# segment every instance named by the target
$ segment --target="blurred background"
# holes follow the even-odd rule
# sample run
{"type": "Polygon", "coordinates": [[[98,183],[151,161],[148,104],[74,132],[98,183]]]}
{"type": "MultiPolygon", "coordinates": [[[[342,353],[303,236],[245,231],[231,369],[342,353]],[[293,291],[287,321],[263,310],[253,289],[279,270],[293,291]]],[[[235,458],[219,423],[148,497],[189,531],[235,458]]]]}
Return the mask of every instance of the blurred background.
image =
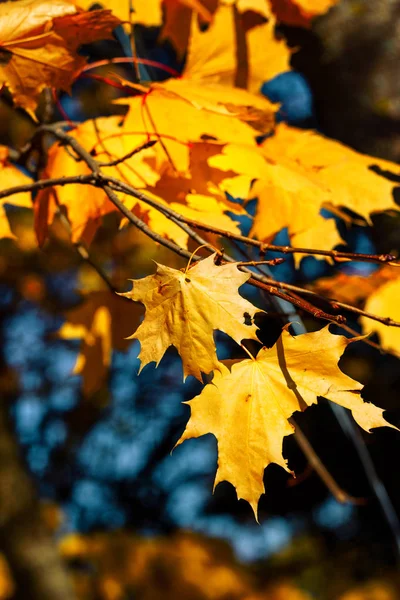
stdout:
{"type": "MultiPolygon", "coordinates": [[[[249,505],[236,499],[235,489],[224,481],[212,492],[216,463],[216,439],[211,435],[187,442],[170,454],[188,419],[190,409],[181,403],[199,393],[201,386],[191,378],[183,385],[180,361],[175,351],[168,352],[157,370],[149,364],[138,378],[137,341],[113,352],[108,375],[91,373],[97,383],[82,394],[82,376],[72,374],[82,340],[61,338],[59,331],[67,314],[75,323],[87,325],[90,311],[84,296],[90,292],[107,293],[107,288],[91,265],[81,260],[60,221],[53,226],[49,242],[39,251],[34,238],[31,211],[5,207],[17,240],[0,239],[0,334],[1,338],[0,483],[0,599],[83,600],[120,600],[164,598],[242,600],[394,600],[400,597],[398,566],[400,539],[399,433],[386,427],[369,435],[340,421],[324,400],[295,417],[319,458],[331,474],[346,501],[340,503],[320,479],[293,437],[285,438],[284,451],[296,480],[273,464],[265,472],[266,495],[260,501],[260,524],[255,522],[249,505]]],[[[312,127],[363,152],[397,161],[400,153],[399,0],[343,0],[309,30],[284,25],[277,30],[295,50],[292,60],[293,70],[263,84],[262,93],[281,104],[279,118],[299,127],[312,127]]],[[[118,230],[118,217],[109,214],[91,246],[91,255],[121,287],[128,278],[148,275],[151,260],[181,267],[180,260],[149,242],[132,228],[118,230]]],[[[389,422],[399,425],[400,361],[361,343],[354,343],[340,364],[343,370],[366,385],[364,398],[386,409],[389,422]]],[[[62,118],[62,109],[74,121],[111,113],[110,103],[121,91],[98,80],[82,79],[75,84],[72,95],[61,96],[52,118],[62,118]]],[[[360,252],[390,252],[400,250],[399,217],[379,214],[370,228],[355,227],[343,232],[351,249],[360,252]]],[[[33,133],[35,124],[4,96],[0,101],[0,142],[20,149],[33,133]]],[[[290,258],[273,273],[283,280],[303,284],[334,271],[327,263],[306,257],[296,271],[290,258]]],[[[180,69],[170,47],[154,47],[157,33],[137,26],[137,50],[140,55],[180,69]]],[[[91,60],[130,53],[129,39],[121,28],[114,41],[96,44],[84,50],[91,60]]],[[[261,323],[261,340],[272,343],[282,327],[279,318],[261,323]]],[[[372,265],[344,263],[340,271],[367,276],[375,270],[372,265]]],[[[221,359],[238,351],[223,334],[216,336],[221,359]]],[[[113,312],[113,326],[132,334],[124,312],[113,312]]],[[[113,68],[126,78],[135,76],[130,66],[113,68]]],[[[153,68],[147,77],[162,77],[162,71],[153,68]]],[[[308,329],[321,325],[305,317],[308,329]]],[[[107,76],[110,67],[95,72],[107,76]]],[[[285,231],[278,238],[284,244],[285,231]]]]}

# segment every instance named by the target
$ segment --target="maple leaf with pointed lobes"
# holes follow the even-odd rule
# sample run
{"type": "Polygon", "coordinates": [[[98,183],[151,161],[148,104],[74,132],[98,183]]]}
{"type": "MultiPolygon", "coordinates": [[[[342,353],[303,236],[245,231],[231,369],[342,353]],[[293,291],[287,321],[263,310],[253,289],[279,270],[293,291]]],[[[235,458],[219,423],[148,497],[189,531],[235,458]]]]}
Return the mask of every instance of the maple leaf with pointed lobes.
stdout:
{"type": "Polygon", "coordinates": [[[141,369],[149,363],[155,361],[157,366],[168,348],[172,345],[179,351],[183,364],[184,379],[191,374],[201,381],[203,373],[207,374],[219,367],[213,335],[213,331],[217,329],[227,334],[240,344],[243,339],[252,339],[257,340],[256,327],[253,322],[254,314],[261,311],[238,294],[238,288],[249,279],[250,275],[239,271],[235,264],[215,265],[216,253],[207,258],[198,262],[186,272],[181,271],[158,264],[156,274],[137,280],[133,280],[133,290],[122,295],[145,305],[146,309],[144,321],[130,338],[139,339],[141,346],[139,357],[141,361],[141,369]],[[245,316],[252,321],[250,326],[245,324],[245,316]]]}
{"type": "Polygon", "coordinates": [[[78,12],[73,0],[20,0],[16,2],[5,2],[0,4],[0,83],[8,87],[16,104],[23,107],[32,115],[37,105],[39,94],[46,87],[53,87],[68,91],[74,79],[87,61],[77,53],[79,45],[111,37],[112,31],[120,22],[117,18],[111,15],[110,11],[78,12]]]}
{"type": "Polygon", "coordinates": [[[254,93],[258,93],[263,82],[270,79],[283,72],[290,70],[290,51],[283,40],[279,40],[275,34],[275,19],[266,0],[259,0],[255,3],[229,1],[220,2],[211,23],[207,29],[201,28],[196,15],[192,15],[191,27],[187,47],[187,56],[183,76],[204,83],[218,83],[246,89],[254,93]]]}
{"type": "Polygon", "coordinates": [[[223,364],[215,373],[213,381],[204,388],[200,395],[187,403],[192,411],[186,429],[177,444],[212,432],[218,440],[218,468],[214,486],[225,479],[235,486],[239,498],[248,501],[257,517],[259,497],[265,492],[263,481],[264,469],[271,463],[276,463],[288,470],[282,451],[283,438],[294,431],[288,420],[295,411],[304,411],[306,407],[316,403],[318,396],[322,396],[350,410],[358,424],[367,431],[380,426],[391,426],[382,416],[383,410],[362,400],[360,396],[362,385],[343,373],[338,366],[339,359],[349,342],[345,337],[331,334],[327,326],[322,330],[293,337],[286,331],[271,349],[262,348],[253,360],[247,359],[233,363],[231,371],[223,364]]]}
{"type": "Polygon", "coordinates": [[[190,143],[204,140],[206,136],[226,142],[232,142],[245,143],[256,147],[255,130],[246,123],[242,122],[233,114],[222,114],[208,110],[202,110],[158,85],[152,88],[143,101],[143,97],[123,98],[119,99],[115,103],[129,106],[123,126],[129,131],[138,131],[157,136],[160,141],[154,148],[157,167],[159,171],[171,166],[176,173],[186,174],[190,168],[190,143]]]}
{"type": "Polygon", "coordinates": [[[359,153],[343,144],[320,135],[313,131],[307,131],[281,124],[276,129],[275,134],[263,142],[261,149],[267,159],[279,164],[297,174],[309,178],[328,192],[330,196],[328,204],[338,207],[343,206],[360,215],[370,224],[370,213],[398,209],[393,198],[393,191],[397,184],[393,180],[400,172],[399,165],[389,161],[359,153]]]}
{"type": "MultiPolygon", "coordinates": [[[[226,144],[208,158],[208,164],[210,168],[210,177],[216,177],[211,168],[219,172],[218,186],[234,196],[249,199],[258,198],[257,208],[250,234],[262,240],[270,241],[284,226],[288,228],[291,241],[295,246],[329,250],[343,242],[333,221],[324,219],[320,214],[321,207],[333,198],[329,189],[318,181],[313,172],[300,171],[281,164],[266,160],[259,148],[241,144],[226,144]],[[232,177],[236,172],[243,177],[232,177]],[[226,178],[221,177],[222,172],[226,172],[226,178]]],[[[295,255],[294,259],[297,267],[302,257],[295,255]]]]}

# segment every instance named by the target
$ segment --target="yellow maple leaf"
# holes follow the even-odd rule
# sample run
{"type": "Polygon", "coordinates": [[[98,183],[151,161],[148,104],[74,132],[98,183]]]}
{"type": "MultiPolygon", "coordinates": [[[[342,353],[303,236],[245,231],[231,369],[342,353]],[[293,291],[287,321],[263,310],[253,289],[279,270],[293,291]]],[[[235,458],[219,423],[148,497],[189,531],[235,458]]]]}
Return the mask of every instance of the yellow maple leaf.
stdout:
{"type": "Polygon", "coordinates": [[[130,13],[130,0],[76,0],[76,4],[87,10],[100,5],[104,8],[112,10],[112,13],[123,22],[131,22],[134,24],[138,23],[148,27],[156,27],[162,25],[162,0],[134,0],[133,5],[134,11],[130,13]]]}
{"type": "MultiPolygon", "coordinates": [[[[398,275],[391,281],[387,281],[372,293],[368,297],[365,306],[366,311],[384,318],[390,318],[396,321],[400,321],[400,308],[399,304],[400,284],[400,279],[398,275]]],[[[386,324],[377,322],[362,316],[360,320],[364,331],[367,333],[374,331],[379,334],[381,345],[393,353],[400,357],[400,328],[386,325],[386,324]]],[[[376,287],[376,279],[375,281],[375,289],[376,287]]]]}
{"type": "Polygon", "coordinates": [[[393,191],[397,184],[385,177],[388,173],[398,175],[400,171],[399,166],[392,162],[359,153],[339,142],[328,139],[312,131],[300,130],[281,123],[276,130],[275,135],[265,140],[262,146],[262,151],[267,158],[283,165],[287,168],[311,178],[330,193],[329,203],[335,206],[343,206],[362,216],[370,223],[370,213],[398,208],[393,199],[393,191]]]}
{"type": "Polygon", "coordinates": [[[85,59],[77,53],[78,47],[82,44],[110,37],[113,29],[119,24],[119,20],[111,15],[109,11],[98,11],[87,13],[78,12],[73,0],[20,0],[16,2],[5,2],[0,4],[0,35],[1,39],[0,50],[0,83],[7,86],[12,94],[16,104],[21,106],[32,114],[36,107],[40,92],[46,87],[58,88],[68,91],[73,80],[85,63],[85,59]]]}
{"type": "Polygon", "coordinates": [[[333,6],[338,3],[339,0],[269,0],[273,11],[279,21],[290,25],[304,27],[309,26],[312,19],[317,16],[325,13],[333,6]]]}
{"type": "Polygon", "coordinates": [[[206,110],[224,115],[233,116],[250,125],[260,134],[270,133],[275,123],[274,115],[278,107],[262,96],[247,91],[243,89],[217,83],[209,82],[205,86],[203,81],[197,81],[184,76],[178,79],[169,79],[159,84],[155,83],[152,87],[158,87],[175,94],[182,99],[190,103],[199,110],[206,110]]]}
{"type": "Polygon", "coordinates": [[[88,397],[98,390],[104,385],[108,372],[113,348],[120,351],[126,350],[130,344],[125,338],[126,323],[139,322],[140,311],[137,306],[129,303],[109,291],[99,291],[89,293],[83,297],[83,303],[76,308],[72,309],[66,313],[66,321],[59,330],[57,336],[63,339],[82,339],[80,350],[72,373],[82,375],[83,380],[82,389],[84,396],[88,397]]]}
{"type": "Polygon", "coordinates": [[[119,99],[116,103],[126,105],[130,108],[125,118],[124,127],[129,131],[146,132],[160,141],[154,148],[156,159],[156,166],[159,171],[171,167],[178,173],[187,174],[189,170],[191,143],[209,138],[221,140],[225,142],[235,142],[256,146],[254,129],[247,124],[241,121],[234,115],[221,114],[207,110],[198,109],[191,103],[180,98],[175,94],[158,86],[151,89],[144,101],[142,97],[125,98],[119,99]]]}
{"type": "MultiPolygon", "coordinates": [[[[5,190],[9,188],[21,185],[29,184],[32,181],[18,169],[9,162],[9,153],[8,148],[4,146],[0,146],[0,171],[1,175],[0,186],[0,190],[5,190]]],[[[30,192],[22,192],[6,197],[0,201],[0,238],[16,238],[11,230],[4,206],[6,204],[10,204],[14,206],[18,206],[24,208],[32,208],[32,200],[30,192]]]]}
{"type": "Polygon", "coordinates": [[[105,8],[112,10],[113,14],[125,23],[139,24],[148,27],[160,27],[163,23],[163,11],[165,15],[165,19],[171,21],[170,25],[171,29],[178,35],[179,21],[180,11],[176,16],[174,10],[183,9],[194,9],[203,20],[208,21],[211,19],[211,14],[207,7],[207,0],[133,0],[133,11],[130,13],[130,0],[76,0],[76,4],[88,10],[99,5],[105,8]]]}
{"type": "Polygon", "coordinates": [[[391,426],[382,416],[383,410],[363,401],[359,396],[362,385],[341,372],[338,366],[339,358],[349,342],[344,336],[332,335],[327,326],[322,330],[293,337],[286,331],[271,349],[263,348],[253,360],[247,359],[234,363],[230,372],[223,364],[215,373],[213,381],[204,388],[200,395],[187,403],[191,409],[191,415],[185,431],[178,443],[210,433],[214,434],[218,442],[218,468],[214,486],[225,479],[235,486],[238,496],[249,502],[256,516],[259,499],[264,492],[263,476],[265,467],[272,463],[276,463],[288,470],[282,451],[283,438],[294,431],[288,420],[295,411],[300,411],[317,402],[317,397],[322,396],[351,410],[356,421],[366,431],[379,426],[391,426]]]}
{"type": "MultiPolygon", "coordinates": [[[[222,199],[211,195],[195,194],[187,193],[184,199],[184,203],[173,202],[169,203],[165,202],[164,198],[157,195],[150,190],[146,190],[147,195],[162,204],[169,207],[178,213],[184,216],[197,221],[206,225],[212,222],[216,227],[236,234],[240,234],[239,224],[226,214],[229,208],[222,199]]],[[[161,211],[150,206],[143,202],[138,202],[132,201],[133,212],[135,205],[140,207],[139,215],[149,226],[152,230],[162,236],[174,240],[180,247],[187,247],[189,239],[188,234],[172,221],[165,216],[161,211]]],[[[233,211],[241,214],[246,212],[239,206],[239,210],[233,211]]],[[[127,220],[123,219],[121,226],[126,224],[127,220]]],[[[131,209],[129,202],[125,202],[126,206],[131,209]]],[[[206,232],[204,235],[205,239],[209,239],[206,232]]]]}
{"type": "MultiPolygon", "coordinates": [[[[346,243],[341,237],[335,223],[334,219],[326,219],[318,215],[318,217],[313,225],[304,231],[300,231],[291,236],[291,243],[293,247],[302,248],[306,248],[324,250],[331,250],[337,245],[346,243]]],[[[301,254],[294,254],[293,256],[295,267],[298,268],[301,261],[305,256],[301,254]]],[[[335,262],[329,257],[324,257],[308,254],[320,260],[326,260],[332,264],[335,262]]]]}
{"type": "Polygon", "coordinates": [[[256,182],[251,191],[253,197],[258,197],[257,210],[252,229],[250,234],[262,240],[269,239],[284,227],[288,227],[290,235],[301,233],[314,226],[316,221],[323,218],[319,215],[322,205],[330,199],[330,194],[328,190],[304,174],[299,173],[280,164],[266,164],[263,178],[256,182]]]}
{"type": "MultiPolygon", "coordinates": [[[[299,247],[316,248],[329,250],[343,242],[333,221],[325,219],[320,215],[320,208],[332,198],[328,188],[320,184],[314,174],[289,168],[283,164],[274,164],[266,160],[259,148],[242,144],[216,144],[213,148],[204,148],[199,144],[195,146],[198,157],[208,152],[207,163],[209,167],[207,172],[203,167],[202,172],[207,179],[214,182],[220,190],[227,191],[233,196],[248,199],[258,197],[257,210],[252,227],[251,234],[262,240],[269,240],[284,227],[288,227],[292,244],[299,247]]],[[[298,266],[302,256],[294,255],[295,265],[298,266]]]]}
{"type": "Polygon", "coordinates": [[[283,40],[278,40],[275,35],[275,21],[266,0],[260,0],[256,5],[225,0],[220,3],[208,28],[204,30],[193,14],[188,45],[186,62],[183,76],[209,83],[218,83],[247,89],[252,92],[259,92],[262,83],[289,69],[290,52],[283,40]]]}
{"type": "Polygon", "coordinates": [[[122,295],[135,301],[144,303],[146,309],[145,318],[143,322],[131,337],[139,340],[141,345],[139,357],[141,361],[141,369],[150,362],[156,362],[156,367],[171,344],[177,349],[182,359],[184,378],[191,374],[201,381],[203,373],[209,373],[219,367],[213,336],[214,329],[222,331],[239,343],[244,339],[258,339],[253,319],[255,312],[261,312],[253,305],[239,295],[237,289],[249,279],[250,275],[239,271],[235,264],[215,265],[215,254],[198,262],[188,270],[184,272],[158,264],[156,274],[137,280],[133,280],[133,290],[122,295]],[[251,325],[245,325],[245,316],[251,320],[251,325]]]}

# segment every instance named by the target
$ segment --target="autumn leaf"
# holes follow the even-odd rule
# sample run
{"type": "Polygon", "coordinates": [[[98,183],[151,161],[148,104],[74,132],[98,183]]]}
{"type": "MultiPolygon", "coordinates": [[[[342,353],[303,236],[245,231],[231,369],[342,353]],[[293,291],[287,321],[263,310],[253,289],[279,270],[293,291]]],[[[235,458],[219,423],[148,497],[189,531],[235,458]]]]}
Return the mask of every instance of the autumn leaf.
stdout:
{"type": "MultiPolygon", "coordinates": [[[[333,276],[321,278],[312,283],[307,286],[317,293],[341,302],[350,303],[357,305],[364,301],[375,291],[388,281],[392,281],[398,277],[397,267],[385,266],[367,276],[337,272],[333,276]]],[[[368,326],[371,327],[371,321],[368,326]]]]}
{"type": "MultiPolygon", "coordinates": [[[[166,173],[157,183],[155,187],[146,189],[146,195],[160,204],[184,216],[197,221],[206,225],[211,222],[218,228],[240,235],[240,229],[238,223],[227,214],[228,211],[238,214],[247,214],[240,204],[229,203],[221,192],[204,189],[204,193],[199,193],[190,185],[194,183],[190,178],[168,176],[166,173]]],[[[187,233],[167,217],[159,210],[143,202],[132,199],[126,200],[125,205],[143,219],[153,231],[176,242],[180,247],[187,247],[189,238],[187,233]]],[[[123,219],[120,226],[124,226],[129,220],[123,219]]]]}
{"type": "Polygon", "coordinates": [[[211,82],[206,85],[202,82],[184,76],[178,79],[169,79],[159,84],[154,83],[152,87],[163,89],[192,104],[196,109],[214,112],[222,115],[233,116],[250,125],[260,134],[266,134],[271,132],[275,124],[275,115],[278,105],[272,103],[261,95],[251,93],[243,89],[211,82]]]}
{"type": "Polygon", "coordinates": [[[300,27],[308,27],[312,19],[327,12],[331,7],[338,3],[339,0],[268,0],[271,4],[272,9],[276,16],[277,20],[289,25],[300,27]]]}
{"type": "Polygon", "coordinates": [[[288,470],[287,464],[282,454],[283,438],[293,432],[293,427],[288,421],[295,411],[303,411],[306,407],[316,403],[320,395],[351,410],[356,421],[366,431],[379,426],[391,426],[382,416],[383,410],[363,401],[360,397],[361,385],[343,373],[338,366],[339,359],[349,342],[344,336],[332,335],[327,326],[323,330],[292,337],[286,330],[272,349],[262,348],[255,359],[246,359],[233,364],[231,371],[224,365],[218,367],[212,382],[203,389],[202,393],[188,403],[191,409],[191,416],[184,433],[178,442],[210,433],[214,434],[218,442],[218,468],[214,485],[225,480],[235,485],[238,496],[249,502],[256,516],[259,499],[264,492],[263,476],[265,467],[272,463],[276,463],[288,470]]]}
{"type": "Polygon", "coordinates": [[[85,59],[76,52],[81,44],[111,37],[111,31],[121,22],[111,15],[110,11],[78,12],[73,0],[20,0],[16,2],[5,2],[0,4],[0,82],[8,87],[14,98],[14,102],[32,114],[37,105],[39,94],[46,86],[69,91],[71,84],[85,63],[85,59]]]}
{"type": "MultiPolygon", "coordinates": [[[[4,146],[0,146],[0,170],[1,176],[0,187],[0,191],[16,186],[30,184],[31,180],[19,170],[9,162],[9,152],[8,148],[4,146]]],[[[0,238],[14,238],[15,236],[11,230],[4,206],[6,204],[27,208],[32,208],[32,200],[30,192],[19,192],[21,193],[11,195],[5,198],[0,201],[0,238]]]]}
{"type": "Polygon", "coordinates": [[[261,240],[270,239],[284,227],[288,227],[290,236],[311,229],[320,217],[320,211],[324,203],[330,199],[330,193],[326,188],[304,175],[288,168],[284,165],[278,164],[265,164],[264,177],[255,183],[251,191],[253,197],[258,198],[257,207],[251,234],[261,240]]]}
{"type": "Polygon", "coordinates": [[[119,99],[116,103],[128,106],[128,112],[125,118],[124,127],[129,131],[145,132],[161,142],[154,147],[156,158],[156,168],[160,171],[167,168],[171,168],[177,173],[188,174],[190,164],[190,149],[192,143],[206,139],[243,143],[256,146],[254,129],[247,124],[241,121],[234,115],[225,115],[207,110],[201,110],[174,94],[158,86],[150,90],[144,101],[142,97],[125,98],[119,99]]]}
{"type": "Polygon", "coordinates": [[[185,68],[183,72],[183,77],[208,83],[217,83],[246,89],[254,93],[258,93],[263,82],[270,79],[283,72],[290,70],[290,52],[284,41],[276,38],[275,31],[275,20],[270,10],[267,0],[260,0],[256,4],[239,2],[221,2],[208,28],[202,28],[194,14],[192,18],[191,29],[189,38],[185,68]]]}
{"type": "Polygon", "coordinates": [[[57,336],[63,339],[81,339],[81,347],[72,373],[82,375],[83,381],[82,390],[85,397],[89,397],[103,386],[107,377],[113,349],[123,351],[129,347],[130,343],[125,338],[126,323],[139,323],[140,311],[137,305],[131,304],[113,293],[105,291],[97,291],[85,294],[82,304],[66,313],[66,321],[59,330],[57,336]]]}
{"type": "Polygon", "coordinates": [[[83,9],[87,10],[101,6],[106,9],[111,10],[114,15],[123,22],[136,24],[137,23],[149,27],[156,27],[162,25],[162,0],[133,0],[134,12],[130,12],[130,0],[76,0],[76,4],[83,9]]]}
{"type": "MultiPolygon", "coordinates": [[[[400,283],[400,279],[398,275],[392,281],[388,281],[381,286],[368,296],[364,309],[366,311],[383,318],[390,318],[396,321],[400,322],[400,309],[399,305],[400,283]]],[[[388,350],[400,357],[400,327],[389,327],[388,324],[372,321],[363,315],[360,320],[364,331],[367,333],[374,331],[379,334],[381,345],[388,350]]]]}
{"type": "MultiPolygon", "coordinates": [[[[257,208],[250,234],[261,240],[271,240],[276,233],[287,226],[293,246],[315,248],[330,250],[336,245],[343,242],[333,221],[323,218],[320,214],[320,209],[332,198],[328,187],[320,184],[314,175],[289,168],[285,165],[266,160],[258,148],[237,144],[227,144],[221,148],[219,153],[216,152],[208,158],[209,166],[226,173],[226,178],[219,177],[219,187],[233,195],[248,199],[257,198],[257,208]],[[232,176],[236,173],[241,174],[242,179],[232,176]]],[[[295,258],[296,266],[300,263],[300,258],[295,258]]]]}
{"type": "Polygon", "coordinates": [[[139,280],[133,280],[133,290],[122,295],[135,301],[144,303],[146,310],[144,321],[130,338],[139,339],[141,346],[139,357],[141,361],[141,368],[153,361],[158,365],[167,349],[172,345],[179,351],[183,364],[184,379],[190,374],[202,380],[202,373],[209,373],[219,367],[213,336],[213,330],[217,329],[224,332],[240,344],[243,339],[257,339],[253,318],[258,309],[239,295],[237,289],[248,280],[250,275],[239,271],[235,264],[215,265],[215,254],[198,262],[186,272],[181,271],[158,264],[156,273],[139,280]],[[250,325],[245,324],[245,317],[251,321],[250,325]]]}
{"type": "Polygon", "coordinates": [[[123,22],[142,25],[148,27],[160,27],[163,23],[163,13],[171,29],[178,34],[179,26],[179,21],[183,10],[193,10],[205,21],[210,21],[212,16],[207,7],[208,0],[134,0],[133,5],[133,12],[130,11],[130,0],[76,0],[76,4],[87,10],[100,5],[105,8],[112,10],[113,14],[123,22]]]}
{"type": "Polygon", "coordinates": [[[398,175],[400,171],[399,166],[392,162],[359,153],[339,142],[327,138],[312,131],[300,130],[281,123],[276,130],[275,135],[265,140],[262,146],[262,151],[267,158],[299,174],[310,178],[330,193],[329,204],[338,207],[345,207],[360,215],[370,224],[370,213],[398,208],[393,199],[393,190],[398,184],[393,181],[393,175],[398,175]]]}
{"type": "MultiPolygon", "coordinates": [[[[52,223],[57,207],[65,206],[71,227],[72,241],[82,240],[90,244],[103,216],[113,211],[117,210],[102,189],[87,185],[72,184],[68,186],[56,186],[41,191],[35,200],[36,228],[39,243],[42,244],[46,238],[48,225],[52,223]]],[[[148,140],[147,135],[143,133],[130,133],[121,127],[121,117],[111,116],[85,122],[69,133],[78,140],[81,145],[101,162],[109,162],[124,156],[148,140]]],[[[147,185],[154,185],[160,176],[154,165],[154,150],[149,147],[114,167],[103,167],[103,172],[126,182],[137,188],[143,188],[147,185]]],[[[56,143],[50,148],[47,164],[41,178],[58,177],[61,173],[65,176],[72,176],[90,174],[90,170],[84,161],[77,160],[68,152],[62,144],[56,143]]],[[[121,194],[120,199],[124,200],[125,196],[121,194]]]]}

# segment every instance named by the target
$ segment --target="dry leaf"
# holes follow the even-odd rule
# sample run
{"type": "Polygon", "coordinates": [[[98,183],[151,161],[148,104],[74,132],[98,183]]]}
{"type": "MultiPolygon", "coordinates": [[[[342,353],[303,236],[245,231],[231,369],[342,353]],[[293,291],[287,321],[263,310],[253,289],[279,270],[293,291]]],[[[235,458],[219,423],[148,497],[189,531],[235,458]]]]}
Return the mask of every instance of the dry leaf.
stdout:
{"type": "Polygon", "coordinates": [[[149,363],[155,361],[157,366],[168,348],[172,345],[177,349],[182,359],[184,376],[193,375],[201,381],[203,374],[219,368],[213,336],[213,331],[217,329],[224,332],[240,344],[243,339],[257,339],[253,318],[258,309],[239,295],[237,289],[249,279],[249,275],[238,270],[235,264],[215,266],[215,254],[198,262],[186,272],[180,271],[158,264],[156,274],[137,280],[133,280],[133,290],[123,295],[135,301],[143,303],[146,307],[145,320],[131,337],[139,340],[141,345],[140,359],[142,368],[149,363]],[[245,325],[245,317],[251,320],[251,325],[245,325]]]}
{"type": "Polygon", "coordinates": [[[249,501],[256,516],[259,498],[264,492],[263,476],[265,467],[273,462],[288,470],[282,451],[283,438],[294,431],[288,420],[294,413],[316,403],[318,396],[323,396],[351,410],[357,423],[367,431],[378,426],[391,426],[382,417],[383,410],[363,401],[359,396],[362,386],[339,370],[338,361],[349,342],[344,336],[332,335],[327,327],[319,331],[292,337],[286,330],[271,349],[262,348],[254,360],[247,359],[234,363],[230,372],[223,364],[215,373],[213,381],[205,387],[201,394],[190,401],[191,417],[178,444],[188,439],[211,433],[216,436],[218,443],[218,468],[214,485],[225,480],[230,482],[236,487],[238,497],[249,501]]]}
{"type": "Polygon", "coordinates": [[[0,82],[8,87],[13,96],[15,103],[32,113],[36,108],[40,92],[46,87],[59,88],[68,92],[72,82],[85,63],[85,59],[76,52],[81,44],[111,37],[112,30],[119,24],[119,20],[112,16],[109,11],[98,11],[87,13],[78,13],[73,0],[20,0],[16,2],[5,2],[0,4],[1,40],[0,59],[0,82]]]}

